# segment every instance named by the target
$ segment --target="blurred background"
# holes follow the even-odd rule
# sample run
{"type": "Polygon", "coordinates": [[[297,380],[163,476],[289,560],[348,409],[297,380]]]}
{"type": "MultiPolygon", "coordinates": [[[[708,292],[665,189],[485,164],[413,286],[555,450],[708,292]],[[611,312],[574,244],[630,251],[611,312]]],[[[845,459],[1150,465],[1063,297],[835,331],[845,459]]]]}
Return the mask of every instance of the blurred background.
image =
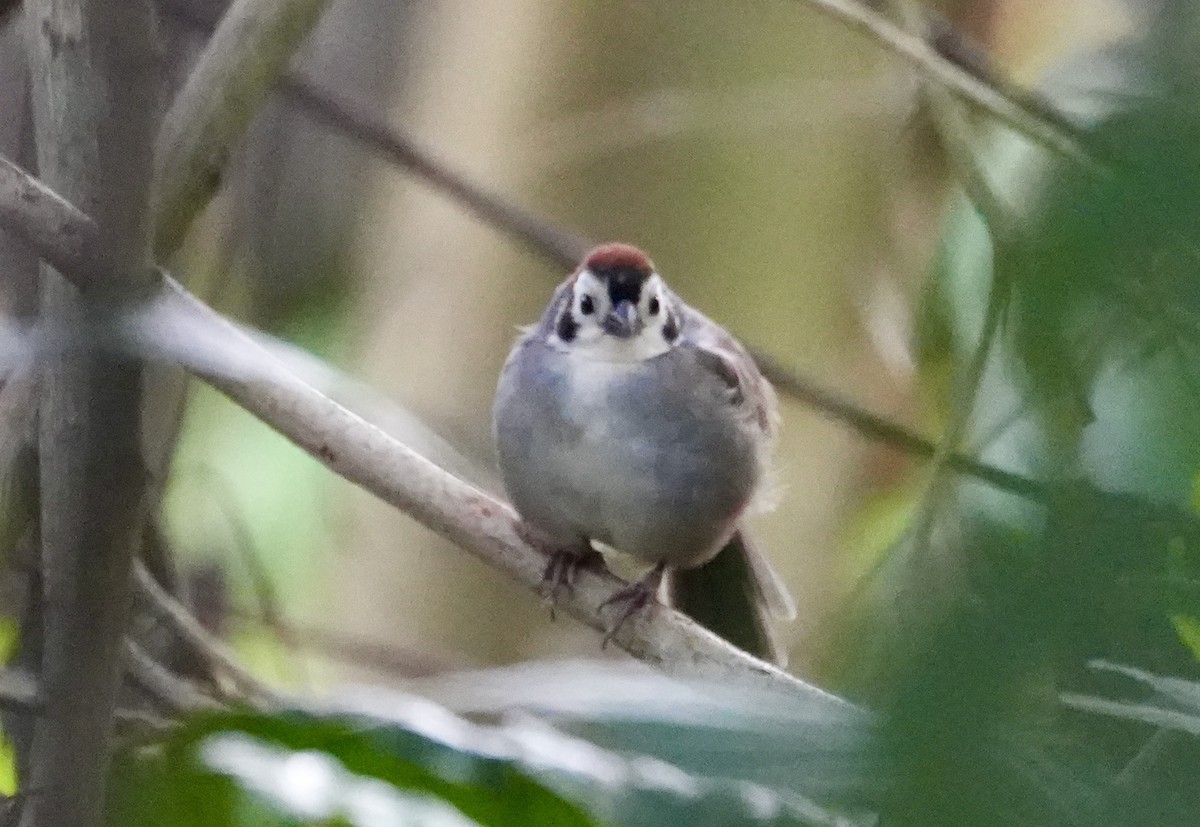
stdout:
{"type": "MultiPolygon", "coordinates": [[[[930,4],[928,10],[962,35],[953,53],[976,73],[1001,72],[1053,104],[1104,171],[1068,161],[965,106],[954,134],[908,64],[807,2],[541,2],[335,0],[294,68],[323,88],[374,113],[453,171],[588,238],[639,244],[681,296],[797,375],[928,438],[955,433],[961,451],[1034,482],[1018,493],[952,474],[784,394],[778,508],[754,526],[797,598],[799,619],[781,630],[796,675],[893,713],[883,741],[914,771],[894,792],[897,813],[958,783],[1020,799],[971,737],[984,731],[1019,740],[1033,732],[1116,771],[1141,754],[1145,727],[1088,728],[1048,710],[1058,690],[1107,690],[1116,679],[1088,668],[1096,658],[1196,679],[1200,405],[1200,110],[1196,109],[1200,8],[1183,0],[979,0],[930,4]],[[963,146],[990,198],[964,191],[963,146]]],[[[171,268],[223,312],[293,343],[362,380],[396,435],[476,483],[498,490],[489,427],[494,383],[518,326],[536,320],[565,271],[373,150],[278,96],[257,119],[224,186],[171,268]]],[[[170,449],[160,530],[195,608],[261,672],[294,687],[319,689],[349,680],[398,681],[454,669],[600,654],[595,637],[405,516],[347,484],[212,390],[191,384],[184,404],[160,412],[170,449]]],[[[164,4],[172,64],[184,72],[219,4],[164,4]]],[[[23,112],[15,25],[0,33],[0,107],[23,112]]],[[[952,801],[923,823],[989,823],[995,798],[952,801]]],[[[0,152],[28,159],[29,129],[21,117],[0,118],[0,152]]],[[[1152,814],[1140,810],[1123,823],[1183,823],[1194,800],[1183,794],[1152,814]]],[[[13,276],[5,300],[17,313],[30,305],[29,283],[13,276]]],[[[20,248],[0,247],[11,274],[31,272],[20,248]]],[[[1084,824],[1090,810],[1058,801],[1084,824]]]]}
{"type": "MultiPolygon", "coordinates": [[[[876,412],[935,436],[942,421],[915,370],[914,317],[942,228],[950,186],[940,145],[921,113],[913,73],[876,45],[801,3],[695,3],[684,16],[668,5],[626,2],[453,4],[336,0],[297,65],[325,87],[370,107],[454,170],[595,240],[622,239],[644,246],[673,287],[747,343],[876,412]]],[[[470,461],[477,481],[495,485],[489,411],[496,378],[518,326],[536,320],[564,272],[361,145],[278,101],[264,113],[240,153],[235,175],[183,255],[188,282],[224,310],[330,359],[413,414],[470,461]]],[[[165,517],[170,538],[188,565],[222,573],[236,616],[261,612],[255,584],[265,577],[291,621],[368,642],[465,663],[490,664],[594,649],[592,635],[550,615],[524,592],[395,511],[339,480],[216,393],[194,387],[171,475],[165,517]]],[[[821,680],[820,658],[846,644],[834,622],[856,580],[895,538],[919,492],[922,465],[786,398],[778,464],[781,506],[755,526],[801,606],[797,623],[782,630],[796,671],[821,680]]],[[[1133,20],[1120,5],[1090,2],[951,3],[943,10],[1015,76],[1030,81],[1054,61],[1128,33],[1133,20]]]]}

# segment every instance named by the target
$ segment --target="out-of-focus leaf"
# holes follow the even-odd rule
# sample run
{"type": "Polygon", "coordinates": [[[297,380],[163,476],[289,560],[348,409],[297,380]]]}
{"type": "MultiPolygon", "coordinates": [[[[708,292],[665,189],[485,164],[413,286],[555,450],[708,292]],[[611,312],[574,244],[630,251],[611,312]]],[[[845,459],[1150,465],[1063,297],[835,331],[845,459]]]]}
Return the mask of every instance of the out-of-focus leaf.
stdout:
{"type": "Polygon", "coordinates": [[[1141,746],[1119,773],[1116,780],[1121,794],[1116,809],[1128,824],[1194,824],[1196,813],[1200,811],[1200,790],[1195,783],[1200,767],[1200,682],[1179,677],[1159,675],[1129,666],[1094,660],[1091,666],[1101,676],[1109,676],[1117,682],[1105,696],[1079,693],[1064,693],[1061,699],[1064,704],[1093,720],[1098,716],[1129,724],[1142,734],[1141,746]]]}
{"type": "Polygon", "coordinates": [[[874,738],[876,717],[856,706],[825,692],[799,693],[717,682],[671,678],[638,663],[577,660],[525,663],[502,668],[439,676],[419,682],[420,691],[461,712],[496,716],[518,710],[543,716],[557,726],[605,748],[651,756],[695,775],[750,783],[840,807],[870,807],[887,783],[874,738]]]}
{"type": "MultiPolygon", "coordinates": [[[[507,756],[543,782],[573,800],[581,802],[603,823],[642,827],[665,824],[712,825],[853,825],[871,822],[870,817],[851,818],[826,809],[797,789],[805,784],[794,780],[804,774],[802,753],[778,749],[794,762],[787,772],[776,772],[776,785],[748,780],[743,775],[713,772],[725,757],[735,756],[742,765],[779,765],[754,742],[737,742],[738,724],[722,721],[722,714],[737,713],[736,696],[779,701],[792,695],[712,683],[681,683],[638,666],[636,675],[608,672],[608,664],[580,671],[570,662],[448,676],[428,684],[460,708],[502,719],[495,728],[471,724],[440,707],[380,689],[363,689],[342,699],[343,708],[393,721],[404,731],[414,730],[455,744],[472,744],[489,754],[507,756]],[[689,744],[687,732],[714,726],[714,733],[689,744]],[[632,719],[621,715],[619,709],[636,710],[632,719]],[[668,751],[681,761],[663,760],[668,751]]],[[[824,703],[855,716],[863,714],[836,697],[817,691],[800,702],[824,703]]]]}
{"type": "Polygon", "coordinates": [[[1200,682],[1183,678],[1159,675],[1129,666],[1094,660],[1091,665],[1093,669],[1126,677],[1144,691],[1148,691],[1149,696],[1137,702],[1110,699],[1074,693],[1065,693],[1064,700],[1067,705],[1082,710],[1123,717],[1200,736],[1200,682]]]}
{"type": "MultiPolygon", "coordinates": [[[[225,715],[199,719],[164,746],[159,754],[125,756],[117,771],[112,823],[203,825],[346,823],[373,827],[378,824],[481,825],[593,825],[593,821],[578,807],[535,780],[510,758],[477,749],[481,744],[434,738],[380,721],[357,717],[288,713],[275,716],[225,715]]],[[[445,714],[432,706],[426,710],[437,719],[445,714]]]]}
{"type": "Polygon", "coordinates": [[[378,690],[365,692],[335,705],[338,714],[290,713],[276,716],[224,715],[196,721],[159,751],[125,755],[117,771],[112,823],[203,825],[345,823],[349,824],[512,825],[697,825],[851,825],[871,822],[837,816],[795,792],[734,779],[705,777],[646,754],[617,752],[563,732],[527,714],[492,725],[474,724],[427,700],[378,690]]]}

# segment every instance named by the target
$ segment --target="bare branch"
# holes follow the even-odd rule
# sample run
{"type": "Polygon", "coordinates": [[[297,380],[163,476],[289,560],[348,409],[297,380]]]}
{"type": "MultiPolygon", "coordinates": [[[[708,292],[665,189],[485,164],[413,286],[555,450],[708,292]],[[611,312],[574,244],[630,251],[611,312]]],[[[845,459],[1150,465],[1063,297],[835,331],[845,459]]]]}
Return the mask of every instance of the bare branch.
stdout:
{"type": "MultiPolygon", "coordinates": [[[[446,165],[366,107],[341,98],[293,72],[280,83],[280,92],[314,119],[359,141],[459,202],[482,221],[522,241],[534,251],[564,269],[572,269],[593,242],[551,220],[487,190],[446,165]]],[[[777,359],[752,348],[752,354],[765,375],[784,393],[792,396],[867,436],[918,456],[933,457],[937,443],[867,411],[785,368],[777,359]]],[[[977,461],[957,453],[949,457],[950,466],[958,472],[974,476],[997,487],[1027,498],[1044,499],[1044,486],[1034,480],[977,461]]],[[[199,30],[208,28],[208,23],[171,3],[168,11],[199,30]]],[[[1044,103],[1036,102],[1027,104],[1038,111],[1045,109],[1044,103]]]]}
{"type": "Polygon", "coordinates": [[[129,668],[129,675],[135,681],[158,702],[174,715],[202,710],[215,710],[223,708],[222,704],[207,695],[157,662],[137,642],[127,639],[125,643],[124,656],[129,668]]]}
{"type": "MultiPolygon", "coordinates": [[[[298,379],[251,339],[171,281],[156,310],[169,331],[187,330],[189,340],[175,356],[202,378],[314,456],[332,470],[409,514],[418,521],[534,590],[540,590],[548,557],[524,538],[513,510],[507,505],[450,474],[298,379]],[[203,363],[187,364],[189,348],[205,352],[203,363]]],[[[656,604],[624,624],[613,640],[631,654],[670,673],[762,681],[817,693],[821,691],[734,647],[677,612],[656,604]]],[[[626,583],[606,571],[581,571],[572,593],[561,598],[558,607],[600,632],[606,631],[609,620],[599,607],[626,583]]],[[[167,337],[153,345],[178,349],[167,337]]]]}
{"type": "Polygon", "coordinates": [[[566,270],[574,268],[593,243],[584,237],[564,229],[561,225],[485,190],[452,170],[365,107],[338,99],[309,80],[293,75],[283,80],[281,91],[311,117],[327,126],[333,127],[385,155],[388,159],[412,172],[432,186],[462,204],[485,223],[523,241],[539,254],[549,257],[566,270]]]}
{"type": "Polygon", "coordinates": [[[923,36],[906,32],[858,0],[801,0],[807,5],[870,37],[890,51],[908,62],[926,78],[942,86],[955,96],[985,111],[1010,128],[1051,150],[1094,171],[1103,172],[1105,167],[1085,147],[1077,130],[1063,116],[1055,114],[1045,102],[1035,101],[1008,84],[997,85],[985,81],[938,53],[923,36]]]}
{"type": "Polygon", "coordinates": [[[154,252],[158,260],[164,260],[178,247],[191,222],[218,189],[231,150],[278,81],[295,50],[303,43],[322,15],[328,0],[234,0],[164,120],[155,147],[151,226],[154,252]]]}
{"type": "MultiPolygon", "coordinates": [[[[35,727],[29,786],[48,792],[33,798],[20,817],[26,827],[87,827],[101,823],[120,671],[120,649],[131,602],[129,566],[138,547],[144,514],[144,480],[140,448],[141,369],[126,357],[94,352],[48,360],[41,383],[39,454],[45,650],[40,674],[46,711],[35,727]]],[[[25,6],[38,163],[47,182],[73,202],[86,205],[95,227],[63,235],[69,248],[56,258],[69,259],[94,238],[95,253],[81,287],[43,265],[40,284],[42,317],[50,324],[75,331],[153,284],[153,275],[145,265],[144,218],[157,81],[151,7],[143,1],[111,4],[102,0],[28,0],[25,6]]],[[[23,225],[32,237],[63,229],[71,214],[60,210],[60,220],[45,226],[23,225]]],[[[24,191],[27,204],[54,204],[35,186],[24,191]]]]}
{"type": "MultiPolygon", "coordinates": [[[[283,87],[285,93],[321,122],[363,141],[393,162],[423,178],[434,187],[463,202],[471,212],[493,226],[526,242],[532,249],[564,269],[572,269],[592,242],[565,230],[548,219],[517,206],[505,198],[486,192],[483,188],[444,165],[365,108],[339,99],[310,83],[290,77],[283,87]]],[[[868,437],[922,457],[933,457],[937,443],[859,407],[784,367],[777,359],[754,348],[751,353],[766,377],[782,392],[851,427],[868,437]]],[[[1007,491],[1032,499],[1044,499],[1044,486],[1037,481],[979,462],[956,452],[949,457],[950,467],[1007,491]]]]}
{"type": "MultiPolygon", "coordinates": [[[[883,442],[893,447],[921,457],[933,459],[937,451],[937,443],[913,432],[889,420],[871,413],[843,399],[835,393],[820,387],[783,367],[771,356],[755,351],[754,357],[763,373],[780,391],[853,428],[866,438],[883,442]]],[[[946,460],[949,467],[958,472],[975,478],[1007,492],[1043,503],[1048,497],[1046,485],[1030,478],[979,461],[953,451],[946,460]]]]}
{"type": "Polygon", "coordinates": [[[209,633],[192,613],[161,586],[141,562],[134,562],[134,574],[138,587],[161,617],[166,620],[177,635],[202,658],[211,664],[214,668],[227,674],[248,698],[264,699],[276,704],[280,703],[280,696],[243,666],[234,654],[223,642],[209,633]]]}
{"type": "MultiPolygon", "coordinates": [[[[933,457],[937,443],[890,420],[872,413],[790,370],[774,357],[759,350],[752,350],[752,354],[766,377],[782,392],[852,428],[867,438],[886,443],[897,449],[922,457],[933,457]]],[[[0,223],[9,223],[16,229],[37,222],[42,211],[58,216],[70,233],[86,232],[87,218],[18,168],[0,158],[0,223]],[[16,177],[29,181],[20,192],[31,192],[33,197],[28,207],[16,196],[7,196],[3,182],[7,169],[16,177]]],[[[1045,485],[1030,478],[955,453],[949,459],[952,469],[1028,499],[1045,500],[1045,485]]],[[[572,266],[576,259],[573,241],[560,245],[556,240],[558,231],[543,233],[543,228],[554,227],[553,223],[536,214],[529,223],[522,220],[520,211],[494,223],[503,230],[515,223],[525,228],[510,230],[528,243],[533,250],[560,265],[572,266]]],[[[322,110],[322,119],[355,135],[363,125],[373,130],[382,126],[354,107],[327,97],[310,88],[310,101],[315,110],[322,110]]],[[[421,164],[411,168],[418,170],[427,165],[439,170],[439,174],[477,197],[495,200],[493,208],[502,214],[514,208],[502,198],[485,194],[473,183],[424,156],[392,129],[390,139],[418,153],[421,164]]],[[[46,256],[57,256],[56,264],[84,276],[80,259],[70,255],[70,245],[56,245],[54,237],[47,236],[34,245],[46,256]]],[[[84,244],[82,252],[85,260],[90,253],[84,244]]],[[[375,145],[382,150],[386,145],[382,141],[375,145]]],[[[572,234],[566,233],[560,237],[568,240],[572,234]]],[[[6,192],[18,192],[14,185],[6,192]]]]}
{"type": "MultiPolygon", "coordinates": [[[[143,334],[152,328],[156,313],[167,328],[156,345],[345,478],[370,491],[533,590],[539,590],[548,557],[524,538],[511,507],[453,476],[298,379],[257,342],[168,279],[153,310],[144,314],[143,334]]],[[[828,697],[827,693],[743,652],[677,612],[655,604],[623,625],[613,641],[636,657],[672,673],[766,683],[828,697]]],[[[598,631],[606,631],[609,619],[599,611],[602,603],[627,584],[606,571],[581,571],[573,592],[560,600],[559,608],[598,631]]],[[[47,249],[46,255],[62,259],[64,252],[47,249]]],[[[85,284],[92,269],[88,268],[77,274],[85,284]]],[[[78,211],[68,210],[59,219],[67,220],[78,211]]]]}
{"type": "MultiPolygon", "coordinates": [[[[62,271],[81,272],[92,266],[99,256],[95,227],[67,202],[39,181],[33,178],[7,159],[0,157],[0,223],[38,250],[54,250],[54,257],[46,259],[62,271]]],[[[100,273],[108,268],[100,267],[100,273]]]]}

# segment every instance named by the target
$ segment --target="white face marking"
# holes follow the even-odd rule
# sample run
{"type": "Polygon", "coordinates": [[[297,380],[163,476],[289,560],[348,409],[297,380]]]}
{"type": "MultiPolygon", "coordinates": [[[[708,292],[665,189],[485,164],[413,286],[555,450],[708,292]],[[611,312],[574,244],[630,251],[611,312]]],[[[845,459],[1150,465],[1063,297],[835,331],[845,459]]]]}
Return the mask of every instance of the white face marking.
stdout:
{"type": "Polygon", "coordinates": [[[637,330],[632,336],[622,337],[609,332],[604,327],[604,320],[612,310],[610,297],[605,283],[588,270],[583,270],[576,279],[571,302],[572,318],[578,327],[572,340],[566,343],[554,335],[556,345],[581,358],[606,362],[638,362],[666,353],[674,344],[663,334],[670,317],[664,283],[655,272],[643,284],[636,312],[637,330]]]}

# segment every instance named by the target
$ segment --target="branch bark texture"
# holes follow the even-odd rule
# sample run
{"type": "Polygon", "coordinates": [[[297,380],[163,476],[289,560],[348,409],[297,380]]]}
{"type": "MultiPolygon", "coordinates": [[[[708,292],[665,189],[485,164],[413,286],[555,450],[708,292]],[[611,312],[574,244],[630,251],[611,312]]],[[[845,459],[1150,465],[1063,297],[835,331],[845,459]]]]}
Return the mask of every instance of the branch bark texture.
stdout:
{"type": "MultiPolygon", "coordinates": [[[[40,403],[41,519],[45,646],[41,680],[47,712],[35,730],[29,788],[34,790],[20,822],[28,827],[87,827],[101,823],[123,634],[130,605],[130,563],[141,525],[140,368],[127,359],[92,353],[50,359],[44,372],[40,403]]],[[[113,4],[100,0],[27,0],[26,13],[38,163],[47,183],[94,218],[93,256],[93,272],[103,266],[108,278],[87,280],[84,290],[44,264],[40,279],[40,312],[50,324],[74,330],[107,313],[113,304],[144,293],[153,283],[143,257],[143,209],[148,182],[148,160],[157,101],[151,11],[145,0],[113,4]]],[[[32,234],[60,233],[64,225],[51,221],[32,234]]],[[[67,231],[60,236],[68,246],[81,239],[67,231]]]]}

